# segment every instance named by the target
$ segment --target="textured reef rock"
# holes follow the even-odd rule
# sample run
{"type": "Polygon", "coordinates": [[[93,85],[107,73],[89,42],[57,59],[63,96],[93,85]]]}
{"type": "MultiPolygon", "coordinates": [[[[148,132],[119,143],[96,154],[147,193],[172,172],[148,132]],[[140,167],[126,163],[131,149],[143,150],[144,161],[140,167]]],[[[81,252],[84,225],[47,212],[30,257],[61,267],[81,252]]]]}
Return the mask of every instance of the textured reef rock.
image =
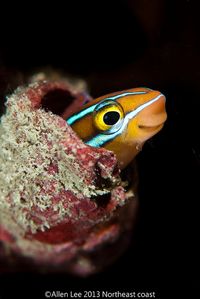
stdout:
{"type": "Polygon", "coordinates": [[[84,101],[90,99],[86,93],[65,81],[38,81],[26,87],[20,87],[11,95],[7,98],[5,114],[1,117],[0,131],[0,255],[4,262],[4,268],[17,270],[23,264],[22,268],[28,265],[35,269],[39,267],[51,271],[57,270],[66,271],[81,275],[86,275],[95,272],[118,256],[127,242],[127,234],[132,226],[132,219],[135,213],[137,203],[132,191],[125,192],[116,159],[113,153],[102,148],[98,149],[90,147],[84,144],[67,124],[61,116],[69,114],[84,101]]]}

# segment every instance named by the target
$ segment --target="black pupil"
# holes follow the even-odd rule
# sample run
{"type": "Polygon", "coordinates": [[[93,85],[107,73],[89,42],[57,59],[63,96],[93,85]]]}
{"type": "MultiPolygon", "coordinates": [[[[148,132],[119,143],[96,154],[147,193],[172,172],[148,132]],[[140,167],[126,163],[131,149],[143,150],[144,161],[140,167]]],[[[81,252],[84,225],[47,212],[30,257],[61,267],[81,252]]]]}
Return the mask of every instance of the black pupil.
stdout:
{"type": "Polygon", "coordinates": [[[105,114],[103,118],[105,124],[108,125],[113,125],[117,123],[120,117],[120,114],[118,112],[114,111],[112,111],[105,113],[105,114]]]}

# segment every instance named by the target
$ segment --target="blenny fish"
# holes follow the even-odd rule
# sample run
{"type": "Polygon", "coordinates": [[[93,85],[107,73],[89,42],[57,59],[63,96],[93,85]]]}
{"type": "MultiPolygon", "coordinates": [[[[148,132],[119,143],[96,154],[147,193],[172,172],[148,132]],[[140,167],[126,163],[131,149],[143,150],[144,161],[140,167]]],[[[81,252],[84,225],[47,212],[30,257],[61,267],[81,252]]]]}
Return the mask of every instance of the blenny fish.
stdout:
{"type": "Polygon", "coordinates": [[[148,88],[135,88],[133,89],[126,90],[119,92],[111,93],[93,100],[83,106],[66,120],[67,122],[85,143],[93,147],[103,147],[114,152],[118,159],[121,169],[125,168],[134,158],[141,149],[144,142],[150,138],[161,130],[167,117],[165,106],[165,96],[161,93],[148,88]]]}

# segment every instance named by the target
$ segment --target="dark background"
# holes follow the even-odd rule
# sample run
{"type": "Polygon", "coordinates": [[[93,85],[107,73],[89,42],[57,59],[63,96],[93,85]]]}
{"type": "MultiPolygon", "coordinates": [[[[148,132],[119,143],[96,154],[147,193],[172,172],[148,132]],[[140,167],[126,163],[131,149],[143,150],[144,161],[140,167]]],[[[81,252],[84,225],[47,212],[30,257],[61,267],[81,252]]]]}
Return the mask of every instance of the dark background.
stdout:
{"type": "Polygon", "coordinates": [[[10,92],[31,73],[43,68],[50,67],[68,74],[81,77],[88,82],[90,93],[94,97],[114,91],[141,86],[145,86],[162,91],[167,99],[168,120],[163,130],[150,141],[146,143],[138,158],[140,181],[139,191],[140,197],[140,217],[131,245],[124,255],[113,265],[101,273],[86,279],[81,279],[62,274],[43,275],[26,273],[5,275],[1,277],[0,298],[7,298],[10,294],[28,298],[33,294],[38,298],[44,298],[44,291],[49,289],[64,291],[75,290],[148,291],[157,291],[157,298],[164,298],[168,293],[168,298],[183,298],[182,294],[189,292],[188,298],[194,298],[192,294],[199,289],[200,281],[196,273],[199,267],[198,228],[199,213],[197,204],[200,198],[199,186],[200,180],[199,116],[200,87],[200,37],[198,1],[186,0],[175,1],[159,0],[126,0],[122,1],[67,1],[63,7],[59,2],[48,3],[44,8],[39,4],[27,2],[22,8],[12,6],[8,11],[1,10],[0,48],[0,93],[3,102],[4,95],[10,92]]]}

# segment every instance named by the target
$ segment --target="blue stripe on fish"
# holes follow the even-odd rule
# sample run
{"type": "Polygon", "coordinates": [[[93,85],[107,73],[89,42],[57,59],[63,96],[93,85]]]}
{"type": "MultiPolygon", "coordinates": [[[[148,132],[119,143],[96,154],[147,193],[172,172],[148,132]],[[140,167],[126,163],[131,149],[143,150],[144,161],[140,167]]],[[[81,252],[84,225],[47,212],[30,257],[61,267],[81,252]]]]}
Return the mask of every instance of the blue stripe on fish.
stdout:
{"type": "MultiPolygon", "coordinates": [[[[66,120],[69,125],[71,125],[83,117],[93,112],[95,108],[99,103],[96,103],[84,109],[79,112],[74,114],[66,120]]],[[[136,92],[128,92],[116,95],[116,96],[106,98],[101,101],[110,100],[117,100],[119,98],[124,97],[130,95],[146,94],[146,92],[144,91],[140,91],[136,92]]]]}
{"type": "Polygon", "coordinates": [[[163,95],[160,95],[155,98],[143,104],[134,110],[130,112],[124,117],[124,121],[120,129],[116,132],[109,135],[109,131],[107,131],[107,134],[101,134],[103,133],[98,134],[94,137],[86,142],[85,143],[91,146],[96,147],[100,147],[117,137],[119,135],[121,135],[124,130],[127,126],[129,121],[133,118],[141,111],[145,108],[158,100],[163,95]]]}

